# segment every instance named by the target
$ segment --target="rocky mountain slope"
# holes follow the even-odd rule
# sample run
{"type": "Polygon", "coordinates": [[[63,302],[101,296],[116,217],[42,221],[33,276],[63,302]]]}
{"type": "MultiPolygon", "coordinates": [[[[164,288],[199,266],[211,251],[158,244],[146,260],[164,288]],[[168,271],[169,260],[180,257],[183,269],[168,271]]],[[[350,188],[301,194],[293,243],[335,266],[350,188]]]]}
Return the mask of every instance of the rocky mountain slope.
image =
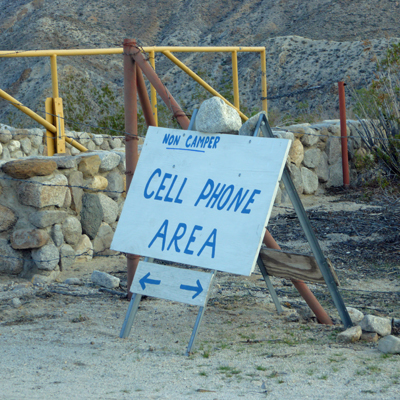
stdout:
{"type": "MultiPolygon", "coordinates": [[[[39,0],[0,0],[0,50],[16,50],[78,48],[99,48],[120,46],[124,38],[135,38],[143,45],[160,45],[223,46],[227,45],[262,46],[267,47],[267,68],[269,107],[277,113],[288,113],[293,116],[302,113],[314,113],[333,118],[337,116],[337,97],[335,82],[342,80],[351,81],[355,87],[361,87],[371,81],[377,60],[385,53],[389,42],[400,42],[399,2],[387,0],[311,0],[302,3],[294,0],[196,1],[166,0],[162,1],[148,0],[89,0],[85,2],[74,0],[59,1],[39,0]]],[[[50,64],[48,58],[2,58],[0,62],[0,87],[34,110],[43,111],[44,97],[50,93],[50,64]]],[[[97,86],[107,83],[118,90],[123,86],[122,56],[58,57],[60,80],[68,73],[87,75],[97,86]]],[[[176,55],[220,90],[227,91],[231,68],[229,54],[181,54],[176,55]]],[[[260,63],[258,55],[245,53],[239,56],[240,91],[242,103],[250,112],[260,107],[260,63]]],[[[181,99],[190,112],[202,94],[181,71],[159,54],[156,58],[157,71],[176,98],[181,99]]],[[[0,100],[0,120],[7,122],[6,115],[14,112],[13,107],[0,100]]]]}

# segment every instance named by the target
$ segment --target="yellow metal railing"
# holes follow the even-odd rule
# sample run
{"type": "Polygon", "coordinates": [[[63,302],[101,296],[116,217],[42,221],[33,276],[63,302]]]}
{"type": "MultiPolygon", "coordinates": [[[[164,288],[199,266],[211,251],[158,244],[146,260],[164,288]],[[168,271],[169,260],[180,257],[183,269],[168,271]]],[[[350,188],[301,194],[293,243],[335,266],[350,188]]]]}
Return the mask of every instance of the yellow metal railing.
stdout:
{"type": "MultiPolygon", "coordinates": [[[[162,53],[176,65],[213,95],[219,97],[225,102],[237,110],[244,121],[249,118],[240,111],[238,67],[237,57],[239,52],[253,52],[260,53],[261,69],[261,85],[262,109],[267,112],[267,89],[266,66],[266,51],[265,47],[238,47],[234,46],[222,47],[190,47],[168,46],[155,46],[151,47],[143,47],[142,50],[149,54],[150,63],[155,71],[155,53],[162,53]],[[178,53],[179,52],[216,52],[231,53],[232,60],[233,104],[232,104],[208,84],[199,76],[171,53],[178,53]]],[[[62,143],[64,140],[83,151],[86,151],[86,148],[64,135],[64,128],[60,121],[63,117],[62,112],[62,102],[59,96],[57,66],[57,56],[64,56],[109,55],[123,53],[123,48],[111,48],[107,49],[87,49],[53,50],[15,51],[0,51],[0,58],[29,57],[50,57],[52,84],[52,102],[46,100],[46,113],[55,115],[52,121],[48,118],[44,119],[0,89],[0,97],[9,101],[15,106],[32,118],[41,124],[47,129],[48,147],[49,153],[60,152],[63,148],[62,143]],[[56,144],[51,144],[53,139],[53,143],[56,138],[56,144]],[[54,152],[50,150],[52,147],[54,152]]],[[[156,91],[151,84],[151,101],[153,113],[158,126],[157,113],[157,102],[156,91]]]]}

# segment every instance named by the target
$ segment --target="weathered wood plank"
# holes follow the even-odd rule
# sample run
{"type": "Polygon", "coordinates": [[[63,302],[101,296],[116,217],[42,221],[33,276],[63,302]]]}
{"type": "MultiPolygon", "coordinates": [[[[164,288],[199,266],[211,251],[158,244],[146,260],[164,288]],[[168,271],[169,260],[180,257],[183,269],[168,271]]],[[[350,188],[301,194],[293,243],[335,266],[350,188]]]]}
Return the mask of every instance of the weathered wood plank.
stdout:
{"type": "MultiPolygon", "coordinates": [[[[260,254],[269,275],[290,279],[296,279],[313,282],[322,283],[326,283],[316,261],[313,256],[304,255],[266,248],[262,248],[260,254]]],[[[327,261],[335,281],[336,285],[340,285],[338,278],[329,259],[327,261]]]]}

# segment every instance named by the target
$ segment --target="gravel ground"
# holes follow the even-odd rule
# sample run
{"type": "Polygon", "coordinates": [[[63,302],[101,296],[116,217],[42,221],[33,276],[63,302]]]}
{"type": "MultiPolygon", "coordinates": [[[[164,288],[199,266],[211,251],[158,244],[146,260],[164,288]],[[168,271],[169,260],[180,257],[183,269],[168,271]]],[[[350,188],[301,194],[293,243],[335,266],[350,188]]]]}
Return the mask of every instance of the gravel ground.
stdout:
{"type": "MultiPolygon", "coordinates": [[[[278,316],[259,271],[248,277],[219,273],[198,334],[193,353],[188,358],[184,355],[198,311],[197,307],[151,298],[142,300],[131,334],[127,339],[120,339],[119,334],[129,303],[123,298],[126,260],[122,257],[113,257],[75,265],[72,270],[63,272],[60,281],[49,285],[35,286],[21,279],[0,277],[0,339],[2,354],[0,361],[1,390],[0,399],[48,399],[52,398],[107,399],[310,399],[400,399],[400,355],[384,355],[377,350],[377,344],[364,342],[342,344],[337,342],[337,335],[343,328],[325,285],[308,285],[337,324],[331,327],[318,324],[288,280],[271,278],[285,311],[278,316]],[[121,279],[121,288],[114,293],[103,291],[90,283],[90,274],[95,269],[109,272],[121,279]],[[73,286],[62,283],[66,277],[79,277],[85,285],[73,286]],[[11,303],[14,297],[20,299],[21,305],[11,303]]],[[[361,279],[356,273],[362,273],[362,265],[357,262],[351,265],[350,254],[343,258],[337,272],[342,284],[340,291],[347,306],[353,306],[364,312],[382,316],[399,316],[399,264],[393,263],[386,267],[396,272],[389,275],[385,268],[361,279]]],[[[345,211],[344,202],[338,203],[326,197],[322,205],[309,198],[304,203],[321,213],[327,206],[332,214],[345,211]]],[[[329,253],[338,242],[327,237],[322,240],[329,253]]],[[[287,246],[292,242],[301,245],[301,237],[277,241],[287,246]]],[[[282,218],[282,209],[276,209],[271,220],[271,229],[276,218],[282,218]]],[[[353,212],[366,207],[352,203],[348,205],[353,212]]]]}

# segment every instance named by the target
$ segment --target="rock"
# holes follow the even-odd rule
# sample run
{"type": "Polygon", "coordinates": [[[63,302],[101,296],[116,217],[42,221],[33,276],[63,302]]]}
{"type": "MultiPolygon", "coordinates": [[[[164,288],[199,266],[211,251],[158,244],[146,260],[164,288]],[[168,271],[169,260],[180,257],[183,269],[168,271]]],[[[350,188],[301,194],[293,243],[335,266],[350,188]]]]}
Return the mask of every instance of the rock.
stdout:
{"type": "Polygon", "coordinates": [[[5,144],[9,143],[12,138],[12,136],[11,132],[7,129],[0,129],[0,142],[4,144],[5,144]]]}
{"type": "Polygon", "coordinates": [[[289,169],[292,180],[295,187],[298,193],[301,194],[303,193],[303,186],[302,175],[300,170],[295,164],[291,163],[289,165],[289,169]]]}
{"type": "Polygon", "coordinates": [[[344,343],[353,343],[359,340],[361,336],[362,332],[362,331],[361,327],[357,325],[349,328],[337,335],[337,342],[344,343]]]}
{"type": "Polygon", "coordinates": [[[76,255],[75,262],[81,262],[90,261],[93,257],[93,246],[88,236],[86,235],[82,235],[78,243],[75,248],[76,255]]]}
{"type": "Polygon", "coordinates": [[[318,143],[319,139],[320,139],[319,136],[318,131],[315,130],[311,128],[304,128],[304,134],[301,138],[301,140],[302,144],[306,147],[310,147],[318,143]]]}
{"type": "Polygon", "coordinates": [[[83,173],[83,177],[86,179],[88,178],[92,178],[98,173],[101,162],[100,157],[97,155],[92,155],[94,156],[89,156],[83,157],[78,166],[78,170],[83,173]]]}
{"type": "Polygon", "coordinates": [[[110,147],[113,149],[120,148],[122,144],[121,139],[113,137],[111,137],[109,143],[110,147]]]}
{"type": "Polygon", "coordinates": [[[83,176],[82,172],[78,171],[74,171],[69,175],[68,182],[69,186],[70,184],[71,200],[71,208],[79,214],[80,214],[82,208],[82,204],[83,188],[82,190],[83,182],[83,176]]]}
{"type": "Polygon", "coordinates": [[[390,335],[388,335],[381,339],[378,343],[378,350],[384,353],[388,354],[400,354],[400,339],[394,336],[390,335]]]}
{"type": "Polygon", "coordinates": [[[24,249],[39,248],[43,246],[47,243],[49,239],[49,235],[45,230],[35,229],[31,230],[25,229],[18,229],[13,232],[10,238],[11,246],[15,249],[24,249]]]}
{"type": "Polygon", "coordinates": [[[120,281],[120,279],[104,272],[101,272],[96,270],[92,272],[91,279],[91,280],[94,284],[111,289],[119,287],[120,281]]]}
{"type": "Polygon", "coordinates": [[[52,174],[56,170],[57,166],[55,162],[51,160],[35,159],[27,159],[23,160],[15,160],[8,162],[2,166],[2,170],[8,175],[14,178],[19,179],[25,179],[30,178],[36,176],[46,176],[52,174]]]}
{"type": "Polygon", "coordinates": [[[341,142],[339,138],[329,137],[325,150],[328,156],[328,164],[333,165],[335,164],[342,159],[341,146],[341,142]]]}
{"type": "Polygon", "coordinates": [[[43,142],[43,140],[44,130],[38,128],[34,128],[29,131],[31,131],[31,135],[30,136],[32,145],[34,148],[38,148],[43,142]]]}
{"type": "Polygon", "coordinates": [[[100,172],[103,172],[110,171],[118,166],[120,162],[120,157],[117,153],[111,152],[105,152],[100,156],[101,160],[100,168],[100,172]]]}
{"type": "Polygon", "coordinates": [[[364,314],[360,311],[352,307],[346,307],[346,308],[353,323],[353,324],[357,324],[364,318],[364,314]]]}
{"type": "Polygon", "coordinates": [[[99,192],[98,196],[103,213],[103,221],[107,223],[107,224],[111,224],[116,221],[118,214],[118,204],[113,200],[109,197],[99,192]]]}
{"type": "Polygon", "coordinates": [[[19,308],[23,305],[22,304],[19,298],[15,297],[16,298],[13,298],[11,302],[13,307],[15,308],[19,308]]]}
{"type": "Polygon", "coordinates": [[[76,168],[77,166],[77,162],[79,158],[72,156],[64,155],[66,156],[60,155],[56,155],[58,156],[54,157],[54,161],[56,162],[58,170],[59,169],[69,169],[76,168]]]}
{"type": "Polygon", "coordinates": [[[39,270],[44,270],[51,271],[55,269],[58,265],[59,261],[59,252],[56,246],[52,243],[44,246],[38,249],[32,250],[31,254],[34,261],[39,270]]]}
{"type": "Polygon", "coordinates": [[[201,105],[196,118],[195,125],[195,130],[208,133],[230,133],[239,131],[242,125],[242,122],[240,116],[236,110],[226,104],[224,101],[217,97],[212,97],[212,98],[204,101],[201,105]]]}
{"type": "Polygon", "coordinates": [[[321,152],[322,151],[317,148],[310,148],[312,149],[308,149],[304,152],[304,156],[303,163],[307,168],[316,168],[320,162],[321,152]]]}
{"type": "Polygon", "coordinates": [[[66,209],[69,209],[71,206],[72,200],[72,196],[70,190],[66,190],[64,202],[62,207],[66,209]]]}
{"type": "Polygon", "coordinates": [[[3,150],[2,155],[2,159],[5,160],[10,160],[11,156],[9,151],[8,148],[4,147],[3,150]]]}
{"type": "Polygon", "coordinates": [[[303,185],[303,193],[306,194],[312,194],[316,192],[318,188],[318,176],[313,172],[305,167],[301,167],[301,174],[303,185]]]}
{"type": "Polygon", "coordinates": [[[6,231],[7,230],[13,227],[17,221],[17,219],[16,215],[13,210],[7,207],[0,205],[0,232],[6,231]]]}
{"type": "Polygon", "coordinates": [[[289,155],[292,163],[293,163],[299,168],[304,158],[304,149],[302,144],[300,140],[296,139],[292,144],[292,145],[289,151],[289,155]]]}
{"type": "Polygon", "coordinates": [[[75,262],[75,251],[71,246],[67,244],[63,244],[60,248],[60,265],[62,270],[66,270],[68,267],[72,266],[75,262]]]}
{"type": "Polygon", "coordinates": [[[111,243],[114,235],[114,231],[113,230],[108,224],[104,223],[102,223],[100,227],[97,235],[93,242],[93,247],[95,254],[103,252],[110,249],[111,243]]]}
{"type": "Polygon", "coordinates": [[[16,141],[20,142],[22,138],[23,139],[25,138],[30,134],[29,130],[25,129],[15,129],[13,133],[13,136],[16,141]]]}
{"type": "Polygon", "coordinates": [[[343,186],[343,169],[341,160],[339,160],[336,164],[331,166],[329,169],[329,178],[326,184],[327,187],[336,187],[343,186]]]}
{"type": "Polygon", "coordinates": [[[377,333],[371,332],[363,332],[361,336],[361,340],[371,343],[377,342],[379,339],[379,337],[377,333]]]}
{"type": "Polygon", "coordinates": [[[8,145],[8,148],[11,154],[12,153],[18,151],[20,148],[20,142],[16,140],[11,140],[8,145]]]}
{"type": "Polygon", "coordinates": [[[0,274],[19,274],[23,268],[24,260],[21,253],[16,251],[11,247],[6,239],[0,239],[0,274]]]}
{"type": "Polygon", "coordinates": [[[102,144],[104,141],[104,139],[102,135],[98,134],[93,134],[93,138],[92,138],[95,144],[98,146],[102,145],[102,144]]]}
{"type": "Polygon", "coordinates": [[[261,111],[247,120],[241,127],[239,131],[239,135],[252,136],[254,136],[254,132],[259,118],[262,114],[266,115],[266,111],[261,111]]]}
{"type": "Polygon", "coordinates": [[[62,232],[62,228],[60,224],[55,224],[52,228],[51,234],[52,238],[53,241],[56,246],[59,247],[64,243],[64,237],[62,232]]]}
{"type": "Polygon", "coordinates": [[[22,204],[32,206],[38,208],[42,208],[48,206],[53,206],[62,207],[65,200],[65,195],[67,188],[67,178],[63,175],[56,175],[53,179],[45,181],[40,181],[39,178],[33,178],[28,182],[21,184],[18,189],[18,194],[19,200],[22,204]]]}
{"type": "Polygon", "coordinates": [[[33,276],[31,280],[34,285],[47,285],[54,281],[59,276],[60,272],[58,265],[55,269],[49,272],[49,271],[44,272],[33,275],[33,276]]]}
{"type": "Polygon", "coordinates": [[[321,182],[324,183],[328,181],[329,177],[328,157],[326,153],[325,152],[321,152],[319,162],[316,168],[316,172],[320,183],[321,182]]]}
{"type": "Polygon", "coordinates": [[[22,150],[26,155],[29,155],[32,149],[32,145],[30,139],[26,138],[20,141],[22,150]]]}
{"type": "Polygon", "coordinates": [[[371,315],[366,315],[360,323],[361,328],[365,331],[370,332],[375,332],[379,334],[381,336],[385,336],[390,335],[391,331],[391,320],[387,318],[378,317],[371,315]]]}
{"type": "Polygon", "coordinates": [[[83,197],[82,202],[81,221],[83,233],[87,234],[91,239],[95,238],[98,232],[100,226],[103,219],[103,212],[99,197],[99,196],[95,194],[85,193],[83,197]]]}
{"type": "Polygon", "coordinates": [[[62,234],[63,232],[65,242],[72,245],[76,245],[81,237],[82,233],[82,227],[80,221],[76,218],[72,216],[66,218],[62,225],[62,234]]]}
{"type": "Polygon", "coordinates": [[[106,189],[108,185],[108,181],[105,177],[98,175],[88,182],[84,183],[85,188],[85,192],[94,193],[105,190],[106,189]]]}
{"type": "Polygon", "coordinates": [[[121,174],[115,171],[113,171],[107,175],[108,185],[106,194],[110,197],[115,200],[118,200],[121,196],[124,190],[124,180],[121,174]]]}
{"type": "Polygon", "coordinates": [[[64,211],[50,210],[43,210],[45,211],[40,211],[33,213],[29,214],[29,220],[32,224],[38,228],[44,228],[55,224],[62,223],[68,215],[68,213],[64,211]]]}
{"type": "Polygon", "coordinates": [[[84,284],[84,283],[81,279],[77,278],[68,278],[62,283],[69,285],[83,286],[84,284]]]}

